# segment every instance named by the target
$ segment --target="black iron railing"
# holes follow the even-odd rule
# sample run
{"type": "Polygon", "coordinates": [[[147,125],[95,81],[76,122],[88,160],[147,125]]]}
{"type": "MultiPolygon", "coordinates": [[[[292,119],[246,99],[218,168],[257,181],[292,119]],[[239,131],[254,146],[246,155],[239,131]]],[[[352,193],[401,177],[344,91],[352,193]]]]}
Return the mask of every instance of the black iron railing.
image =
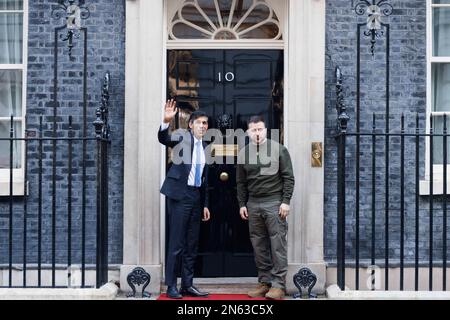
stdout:
{"type": "MultiPolygon", "coordinates": [[[[0,141],[9,143],[9,169],[9,192],[8,201],[0,202],[0,216],[8,220],[6,229],[2,228],[1,232],[8,235],[2,239],[8,239],[7,243],[1,243],[0,247],[6,246],[8,250],[0,250],[0,259],[8,276],[6,282],[0,283],[0,287],[64,287],[68,286],[87,287],[86,273],[92,263],[96,267],[96,288],[108,282],[108,146],[110,142],[108,118],[110,74],[106,73],[103,84],[101,106],[96,110],[95,131],[87,134],[74,129],[72,116],[68,116],[68,124],[57,124],[68,129],[63,131],[44,130],[44,124],[48,130],[51,125],[43,123],[43,117],[39,116],[39,132],[25,130],[25,136],[18,138],[19,133],[15,132],[13,115],[10,119],[10,137],[0,137],[0,141]],[[14,171],[16,171],[14,146],[24,149],[23,166],[18,169],[23,171],[23,194],[18,197],[14,171]],[[57,272],[61,269],[66,270],[67,281],[57,281],[57,272]],[[94,202],[84,195],[96,191],[96,201],[94,202]],[[73,281],[73,270],[78,270],[80,279],[73,281]],[[20,249],[15,243],[18,237],[22,237],[20,249]],[[23,224],[17,224],[15,219],[21,219],[23,224]],[[91,223],[96,223],[96,229],[90,227],[91,223]],[[88,243],[87,238],[97,239],[88,243]],[[20,285],[15,277],[22,279],[20,285]],[[33,272],[33,279],[28,281],[33,272]]],[[[27,128],[27,117],[25,117],[25,128],[27,128]]]]}
{"type": "Polygon", "coordinates": [[[374,290],[376,280],[380,280],[381,275],[375,273],[375,269],[384,270],[384,288],[380,285],[379,289],[391,290],[389,285],[398,280],[398,284],[394,288],[402,290],[446,290],[447,276],[448,242],[447,219],[448,192],[447,181],[449,123],[446,114],[432,115],[427,119],[419,114],[407,115],[399,115],[399,119],[391,122],[398,124],[388,131],[382,126],[377,126],[377,116],[383,125],[385,121],[384,115],[372,114],[372,128],[368,130],[348,130],[349,119],[343,97],[341,69],[336,68],[337,148],[337,280],[339,287],[343,290],[350,281],[353,289],[362,290],[360,268],[368,268],[370,273],[370,284],[367,289],[374,290]],[[413,273],[413,283],[406,283],[406,269],[413,273]],[[426,272],[428,276],[425,284],[420,282],[420,272],[426,272]],[[354,270],[354,279],[346,279],[346,271],[354,270]],[[395,280],[389,280],[394,272],[395,280]],[[428,121],[428,130],[424,124],[428,121]]]}

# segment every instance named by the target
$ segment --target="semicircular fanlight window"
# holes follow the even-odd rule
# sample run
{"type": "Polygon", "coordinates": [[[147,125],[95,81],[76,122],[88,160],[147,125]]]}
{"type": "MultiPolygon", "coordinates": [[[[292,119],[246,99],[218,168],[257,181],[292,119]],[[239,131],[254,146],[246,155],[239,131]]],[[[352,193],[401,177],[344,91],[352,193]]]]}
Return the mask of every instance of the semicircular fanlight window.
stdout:
{"type": "Polygon", "coordinates": [[[188,39],[234,40],[245,39],[258,39],[281,40],[282,36],[279,19],[272,8],[263,0],[185,0],[180,6],[171,21],[169,28],[169,40],[188,39]]]}

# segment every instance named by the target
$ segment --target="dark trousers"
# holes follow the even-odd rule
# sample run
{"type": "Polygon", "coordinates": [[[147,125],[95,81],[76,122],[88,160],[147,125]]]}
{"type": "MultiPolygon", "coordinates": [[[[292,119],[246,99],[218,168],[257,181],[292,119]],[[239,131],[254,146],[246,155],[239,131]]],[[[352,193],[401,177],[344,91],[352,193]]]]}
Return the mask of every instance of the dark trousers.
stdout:
{"type": "Polygon", "coordinates": [[[167,286],[176,286],[177,282],[177,263],[181,257],[181,287],[189,287],[193,285],[194,267],[195,260],[197,255],[201,217],[202,215],[202,206],[200,202],[200,192],[198,188],[188,187],[185,199],[178,201],[168,198],[167,197],[168,205],[169,241],[166,259],[165,276],[165,282],[167,286]]]}

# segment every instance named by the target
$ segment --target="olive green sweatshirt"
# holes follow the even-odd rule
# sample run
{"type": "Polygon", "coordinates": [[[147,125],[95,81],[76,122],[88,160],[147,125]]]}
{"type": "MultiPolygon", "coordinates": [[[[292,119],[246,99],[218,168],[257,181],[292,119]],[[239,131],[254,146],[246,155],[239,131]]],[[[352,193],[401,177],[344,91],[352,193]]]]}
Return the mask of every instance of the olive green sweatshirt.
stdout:
{"type": "Polygon", "coordinates": [[[257,145],[250,143],[239,152],[236,173],[238,202],[240,207],[245,207],[249,197],[267,199],[279,199],[284,203],[289,205],[295,184],[291,159],[287,148],[275,141],[268,139],[263,144],[257,145]]]}

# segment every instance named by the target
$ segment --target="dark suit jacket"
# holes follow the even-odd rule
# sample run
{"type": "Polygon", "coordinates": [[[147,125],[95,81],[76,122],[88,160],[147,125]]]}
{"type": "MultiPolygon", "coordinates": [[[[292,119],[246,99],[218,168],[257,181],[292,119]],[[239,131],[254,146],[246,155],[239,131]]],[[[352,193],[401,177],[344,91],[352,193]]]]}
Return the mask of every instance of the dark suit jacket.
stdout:
{"type": "MultiPolygon", "coordinates": [[[[192,164],[192,157],[194,145],[194,140],[191,132],[187,130],[184,134],[172,137],[169,133],[169,129],[163,130],[158,130],[158,139],[160,143],[168,147],[175,148],[179,143],[182,151],[183,147],[191,149],[191,155],[188,163],[182,163],[180,164],[172,163],[160,191],[166,196],[175,200],[182,200],[185,196],[190,171],[192,164]]],[[[209,203],[208,188],[208,175],[209,167],[206,162],[204,168],[202,175],[202,184],[200,189],[201,193],[201,200],[204,207],[208,207],[209,203]]],[[[203,148],[206,149],[206,144],[203,140],[203,148]]],[[[183,155],[181,151],[180,156],[183,155]]],[[[207,159],[206,154],[205,155],[205,159],[207,159]]]]}

